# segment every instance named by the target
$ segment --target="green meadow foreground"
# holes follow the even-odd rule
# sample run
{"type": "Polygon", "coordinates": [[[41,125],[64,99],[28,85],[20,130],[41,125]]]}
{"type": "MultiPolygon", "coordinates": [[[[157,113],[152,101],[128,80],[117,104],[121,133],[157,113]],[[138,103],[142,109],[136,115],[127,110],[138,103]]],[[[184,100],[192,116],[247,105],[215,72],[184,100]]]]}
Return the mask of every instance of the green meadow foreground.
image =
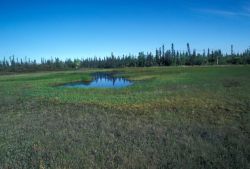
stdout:
{"type": "Polygon", "coordinates": [[[0,75],[0,168],[56,168],[165,168],[242,168],[250,168],[250,66],[226,66],[222,67],[177,67],[145,68],[103,69],[60,72],[53,72],[7,75],[0,75]],[[75,81],[86,81],[91,79],[90,73],[101,71],[115,71],[120,75],[134,81],[134,85],[126,88],[118,89],[79,89],[55,87],[59,84],[75,81]]]}

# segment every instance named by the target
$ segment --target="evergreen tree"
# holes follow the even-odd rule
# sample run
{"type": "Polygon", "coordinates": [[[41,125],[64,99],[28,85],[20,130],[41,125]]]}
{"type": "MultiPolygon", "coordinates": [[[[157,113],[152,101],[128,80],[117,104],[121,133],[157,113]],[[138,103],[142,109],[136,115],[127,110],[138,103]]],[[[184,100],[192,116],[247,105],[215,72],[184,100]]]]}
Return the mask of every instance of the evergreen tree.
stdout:
{"type": "Polygon", "coordinates": [[[191,55],[190,45],[191,44],[187,43],[187,49],[188,57],[192,56],[191,55]]]}

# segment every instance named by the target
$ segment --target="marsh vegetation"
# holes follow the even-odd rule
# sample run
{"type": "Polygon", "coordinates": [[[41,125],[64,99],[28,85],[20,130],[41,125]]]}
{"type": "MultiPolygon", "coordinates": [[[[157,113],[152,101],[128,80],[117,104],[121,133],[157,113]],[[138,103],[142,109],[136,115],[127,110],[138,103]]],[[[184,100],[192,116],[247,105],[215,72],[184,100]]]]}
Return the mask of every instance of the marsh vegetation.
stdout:
{"type": "Polygon", "coordinates": [[[250,111],[250,66],[209,66],[207,67],[167,67],[108,69],[87,69],[75,71],[52,72],[5,75],[0,75],[0,168],[133,168],[250,168],[250,111]],[[91,81],[91,74],[97,72],[122,72],[118,75],[133,81],[135,85],[125,88],[116,89],[78,88],[70,88],[54,87],[55,85],[68,83],[76,81],[91,81]]]}

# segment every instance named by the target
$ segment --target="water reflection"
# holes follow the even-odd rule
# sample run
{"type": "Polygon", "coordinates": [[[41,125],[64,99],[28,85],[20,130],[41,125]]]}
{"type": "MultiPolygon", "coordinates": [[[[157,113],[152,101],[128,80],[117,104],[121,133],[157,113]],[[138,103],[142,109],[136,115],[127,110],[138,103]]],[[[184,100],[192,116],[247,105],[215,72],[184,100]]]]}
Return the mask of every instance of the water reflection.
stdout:
{"type": "Polygon", "coordinates": [[[124,78],[120,77],[115,77],[108,73],[104,73],[100,72],[98,73],[96,73],[92,74],[92,81],[86,82],[80,82],[70,83],[63,85],[64,87],[75,88],[120,88],[129,86],[133,84],[132,82],[124,78]]]}

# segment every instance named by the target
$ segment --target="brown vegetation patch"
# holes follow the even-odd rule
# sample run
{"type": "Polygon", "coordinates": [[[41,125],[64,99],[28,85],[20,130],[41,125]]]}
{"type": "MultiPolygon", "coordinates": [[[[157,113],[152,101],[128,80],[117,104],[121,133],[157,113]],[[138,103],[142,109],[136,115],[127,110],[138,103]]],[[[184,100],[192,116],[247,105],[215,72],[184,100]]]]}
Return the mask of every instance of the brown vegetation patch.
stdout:
{"type": "Polygon", "coordinates": [[[222,83],[224,87],[229,88],[235,87],[239,87],[241,85],[239,81],[234,79],[224,79],[222,83]]]}

